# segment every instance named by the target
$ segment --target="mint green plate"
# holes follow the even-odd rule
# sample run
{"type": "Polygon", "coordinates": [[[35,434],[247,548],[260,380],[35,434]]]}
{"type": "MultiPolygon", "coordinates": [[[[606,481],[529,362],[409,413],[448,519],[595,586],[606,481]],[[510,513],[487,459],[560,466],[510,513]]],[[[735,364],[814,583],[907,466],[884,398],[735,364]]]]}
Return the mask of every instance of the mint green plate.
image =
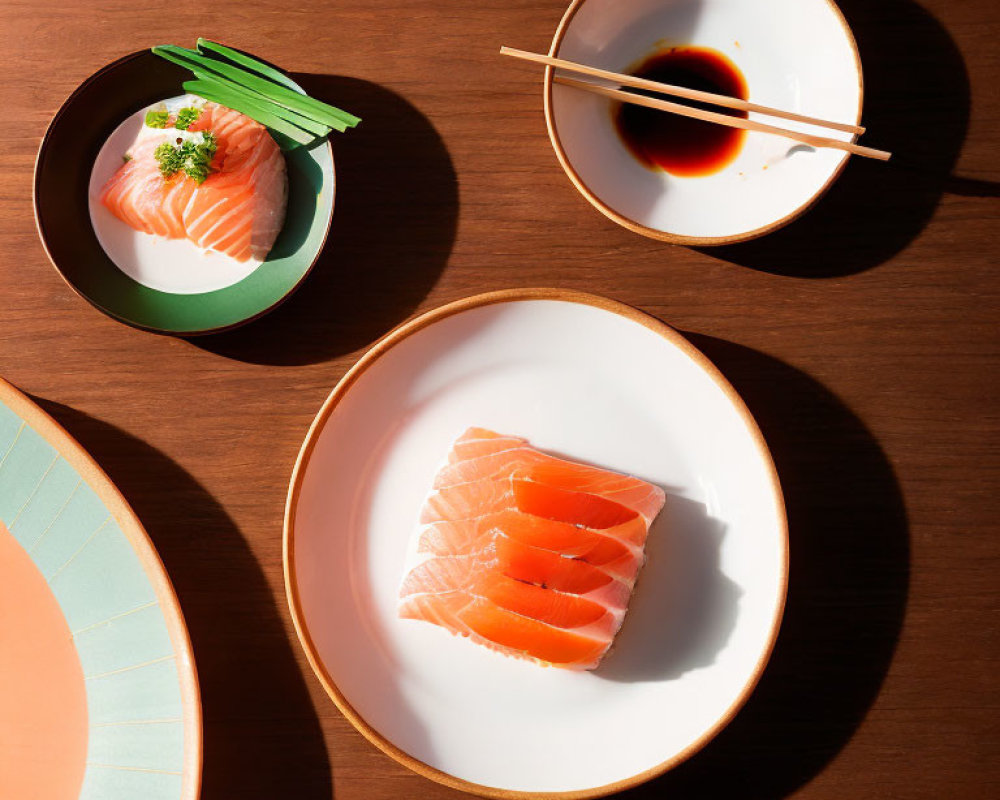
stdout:
{"type": "Polygon", "coordinates": [[[34,200],[37,226],[45,249],[57,270],[74,290],[102,311],[128,324],[153,331],[182,335],[216,332],[251,321],[277,306],[301,284],[319,258],[331,223],[334,204],[335,176],[332,149],[328,141],[306,148],[298,148],[285,154],[289,181],[289,199],[285,225],[266,261],[246,278],[223,289],[199,294],[173,294],[145,287],[120,271],[104,252],[92,228],[88,207],[88,187],[92,167],[103,143],[123,120],[143,107],[184,92],[181,83],[191,77],[187,71],[144,50],[125,57],[101,69],[76,89],[55,115],[41,143],[35,167],[34,200]]]}
{"type": "MultiPolygon", "coordinates": [[[[148,536],[120,493],[89,455],[54,420],[8,383],[0,379],[0,521],[24,550],[44,578],[62,611],[79,657],[86,692],[88,748],[79,800],[196,800],[200,790],[202,755],[201,705],[190,640],[175,593],[148,536]]],[[[4,564],[0,562],[0,581],[4,581],[4,564]]]]}

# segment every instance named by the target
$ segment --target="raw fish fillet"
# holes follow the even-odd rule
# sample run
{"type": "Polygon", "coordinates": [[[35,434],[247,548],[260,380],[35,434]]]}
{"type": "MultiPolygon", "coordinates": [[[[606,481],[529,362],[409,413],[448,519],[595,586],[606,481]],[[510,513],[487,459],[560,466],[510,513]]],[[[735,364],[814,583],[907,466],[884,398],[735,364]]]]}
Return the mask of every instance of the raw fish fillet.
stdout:
{"type": "Polygon", "coordinates": [[[421,511],[418,552],[422,560],[405,575],[400,591],[399,617],[430,622],[498,652],[576,671],[597,668],[622,624],[641,564],[649,526],[663,507],[665,496],[660,488],[632,477],[550,456],[530,447],[524,439],[472,427],[456,441],[421,511]]]}
{"type": "Polygon", "coordinates": [[[200,185],[180,171],[170,178],[164,178],[154,155],[157,146],[179,134],[175,128],[157,129],[144,126],[129,152],[130,157],[106,183],[101,192],[101,202],[118,218],[136,230],[169,238],[187,238],[203,249],[221,252],[239,261],[254,259],[263,260],[271,249],[284,222],[287,199],[287,178],[285,161],[277,145],[264,126],[244,115],[214,103],[206,103],[200,115],[188,130],[192,132],[209,131],[216,135],[217,149],[211,165],[213,171],[200,185]]]}

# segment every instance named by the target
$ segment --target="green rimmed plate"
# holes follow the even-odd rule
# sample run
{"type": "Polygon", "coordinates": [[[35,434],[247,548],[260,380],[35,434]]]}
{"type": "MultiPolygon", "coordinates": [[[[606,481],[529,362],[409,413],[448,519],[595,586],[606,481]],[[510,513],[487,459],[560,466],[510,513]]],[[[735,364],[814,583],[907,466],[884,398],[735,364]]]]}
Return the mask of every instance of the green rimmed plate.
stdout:
{"type": "Polygon", "coordinates": [[[122,122],[146,106],[183,94],[182,84],[191,74],[143,49],[102,68],[76,89],[55,115],[41,143],[35,167],[34,203],[37,226],[44,246],[55,268],[75,291],[105,313],[131,325],[154,331],[182,335],[216,332],[252,321],[278,305],[301,284],[316,262],[325,243],[332,217],[336,184],[332,148],[327,141],[308,148],[298,148],[285,154],[289,183],[289,199],[285,224],[267,260],[247,276],[222,288],[194,293],[173,293],[139,283],[117,267],[100,245],[91,220],[88,198],[92,170],[103,145],[122,122]]]}
{"type": "MultiPolygon", "coordinates": [[[[61,677],[45,695],[71,700],[46,714],[46,707],[56,701],[37,694],[29,702],[30,716],[0,715],[0,752],[18,754],[2,766],[42,764],[26,781],[50,780],[50,771],[67,771],[60,786],[78,788],[78,795],[64,791],[57,796],[77,796],[82,800],[195,800],[200,790],[202,756],[201,706],[190,640],[175,593],[153,545],[126,501],[89,455],[59,425],[19,391],[0,378],[0,548],[7,557],[0,559],[0,633],[5,639],[0,678],[50,673],[61,677]],[[46,617],[44,609],[12,605],[8,586],[27,586],[39,606],[50,605],[54,613],[46,617]],[[51,754],[44,749],[67,739],[66,729],[76,726],[86,741],[51,754]],[[43,622],[28,627],[29,637],[8,638],[29,617],[43,622]]],[[[18,702],[8,689],[0,689],[0,707],[18,702]]]]}

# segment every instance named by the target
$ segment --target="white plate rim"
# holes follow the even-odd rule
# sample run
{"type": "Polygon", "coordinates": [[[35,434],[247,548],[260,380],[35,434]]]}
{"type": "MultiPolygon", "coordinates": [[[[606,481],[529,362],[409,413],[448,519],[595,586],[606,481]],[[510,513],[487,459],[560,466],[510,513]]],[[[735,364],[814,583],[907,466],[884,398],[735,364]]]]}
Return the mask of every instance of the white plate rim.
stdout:
{"type": "Polygon", "coordinates": [[[574,290],[551,288],[523,288],[494,291],[470,296],[427,311],[399,325],[371,346],[338,382],[324,402],[310,426],[296,460],[289,485],[284,518],[282,550],[286,597],[296,634],[316,677],[340,711],[364,737],[390,757],[417,773],[449,787],[483,797],[505,800],[588,800],[627,790],[661,775],[696,754],[730,722],[752,694],[771,656],[781,624],[787,593],[789,566],[789,544],[787,516],[777,471],[761,431],[741,397],[713,363],[676,330],[660,320],[636,308],[602,296],[574,290]],[[534,300],[550,300],[575,303],[608,311],[650,329],[674,345],[703,370],[724,394],[745,423],[770,478],[783,548],[779,593],[766,645],[737,698],[705,733],[685,749],[653,767],[612,783],[579,790],[544,792],[513,790],[488,786],[461,779],[413,757],[389,741],[354,709],[325,667],[312,638],[299,597],[295,566],[295,517],[303,481],[320,434],[337,407],[364,372],[401,341],[439,321],[468,310],[491,305],[534,300]]]}
{"type": "MultiPolygon", "coordinates": [[[[587,184],[572,165],[563,147],[555,121],[552,99],[554,68],[546,65],[543,83],[543,108],[547,131],[554,151],[561,166],[575,187],[597,210],[616,223],[640,235],[674,244],[693,246],[713,246],[733,244],[759,238],[785,226],[802,216],[822,198],[841,175],[850,160],[850,153],[846,155],[824,184],[809,198],[796,209],[782,218],[755,229],[726,236],[691,236],[673,233],[644,225],[623,215],[604,202],[587,184]]],[[[825,0],[845,33],[855,59],[858,77],[858,101],[855,125],[861,124],[864,101],[864,80],[859,47],[848,22],[842,11],[834,0],[825,0]]],[[[555,30],[548,56],[556,57],[569,26],[577,13],[588,0],[572,0],[555,30]]],[[[854,144],[859,137],[853,134],[849,141],[854,144]]]]}

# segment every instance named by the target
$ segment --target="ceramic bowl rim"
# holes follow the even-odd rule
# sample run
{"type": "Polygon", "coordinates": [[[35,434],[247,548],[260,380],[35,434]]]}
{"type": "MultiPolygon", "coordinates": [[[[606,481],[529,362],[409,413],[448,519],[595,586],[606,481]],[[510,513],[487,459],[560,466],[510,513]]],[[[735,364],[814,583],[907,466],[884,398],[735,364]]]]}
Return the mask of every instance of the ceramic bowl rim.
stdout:
{"type": "MultiPolygon", "coordinates": [[[[543,86],[543,103],[546,126],[551,143],[561,166],[577,190],[599,211],[617,224],[643,236],[673,244],[702,247],[733,244],[758,238],[780,229],[802,216],[822,198],[844,171],[851,157],[848,153],[820,188],[794,210],[782,218],[752,230],[724,236],[690,236],[668,232],[642,224],[622,214],[603,201],[587,184],[573,166],[564,148],[555,120],[552,99],[554,68],[546,65],[543,86]]],[[[834,13],[845,34],[855,60],[858,77],[858,99],[855,125],[860,125],[864,101],[864,82],[860,52],[854,35],[842,11],[834,0],[824,0],[834,13]]],[[[572,20],[588,0],[572,0],[560,21],[553,38],[548,55],[556,58],[572,20]]],[[[852,135],[850,142],[857,142],[857,135],[852,135]]]]}

